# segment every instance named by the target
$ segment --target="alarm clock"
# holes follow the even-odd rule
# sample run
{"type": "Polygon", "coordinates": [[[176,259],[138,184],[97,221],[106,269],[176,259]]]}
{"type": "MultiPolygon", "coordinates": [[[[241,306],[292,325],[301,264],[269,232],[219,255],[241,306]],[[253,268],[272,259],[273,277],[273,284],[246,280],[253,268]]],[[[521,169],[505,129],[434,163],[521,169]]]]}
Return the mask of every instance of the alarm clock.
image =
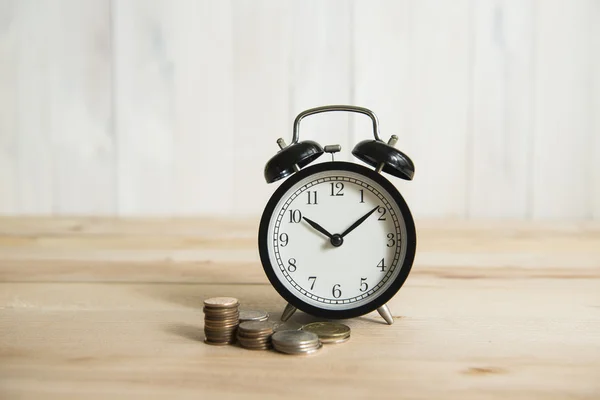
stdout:
{"type": "Polygon", "coordinates": [[[389,325],[393,323],[393,317],[386,303],[395,295],[407,279],[413,263],[416,247],[416,235],[414,221],[406,202],[396,188],[382,173],[410,181],[414,174],[414,164],[408,156],[394,147],[397,138],[394,134],[386,144],[380,137],[377,115],[367,108],[345,105],[331,105],[304,110],[294,120],[292,142],[287,146],[282,138],[276,140],[281,150],[265,165],[264,176],[267,184],[285,179],[275,191],[265,207],[259,226],[258,241],[261,263],[268,279],[277,291],[288,303],[281,318],[285,322],[298,309],[314,316],[331,319],[352,318],[377,310],[389,325]],[[354,112],[367,115],[372,121],[374,139],[360,141],[351,153],[373,169],[357,163],[334,161],[334,154],[342,149],[336,144],[322,147],[315,141],[299,141],[301,120],[307,116],[332,111],[354,112]],[[330,153],[333,160],[309,165],[326,152],[330,153]]]}

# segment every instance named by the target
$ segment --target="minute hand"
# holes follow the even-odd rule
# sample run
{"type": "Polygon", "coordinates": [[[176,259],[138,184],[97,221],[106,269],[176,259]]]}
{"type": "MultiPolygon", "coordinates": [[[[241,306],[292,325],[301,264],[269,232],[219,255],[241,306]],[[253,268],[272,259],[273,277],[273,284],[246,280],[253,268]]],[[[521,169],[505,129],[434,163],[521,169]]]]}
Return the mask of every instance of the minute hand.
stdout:
{"type": "Polygon", "coordinates": [[[366,214],[358,220],[355,222],[347,229],[340,235],[344,237],[349,233],[352,231],[361,224],[372,214],[380,207],[378,206],[377,206],[371,210],[366,214]]]}

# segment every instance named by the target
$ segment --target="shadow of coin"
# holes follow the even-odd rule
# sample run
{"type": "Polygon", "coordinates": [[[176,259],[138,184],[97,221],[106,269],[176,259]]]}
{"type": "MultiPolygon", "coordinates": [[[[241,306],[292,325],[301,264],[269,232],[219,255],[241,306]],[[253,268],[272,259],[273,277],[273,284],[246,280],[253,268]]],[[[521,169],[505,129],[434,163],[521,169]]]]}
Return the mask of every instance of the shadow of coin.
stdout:
{"type": "Polygon", "coordinates": [[[202,328],[193,325],[185,324],[170,324],[165,327],[165,332],[172,334],[182,337],[189,340],[200,342],[204,341],[205,336],[202,328]]]}

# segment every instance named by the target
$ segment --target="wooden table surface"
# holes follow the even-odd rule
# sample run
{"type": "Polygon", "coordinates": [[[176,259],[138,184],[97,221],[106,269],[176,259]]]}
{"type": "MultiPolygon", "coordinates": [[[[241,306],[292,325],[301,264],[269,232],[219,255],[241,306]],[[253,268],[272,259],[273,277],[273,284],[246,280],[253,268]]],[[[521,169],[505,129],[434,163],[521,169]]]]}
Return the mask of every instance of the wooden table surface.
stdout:
{"type": "MultiPolygon", "coordinates": [[[[125,398],[129,399],[186,398],[220,399],[237,397],[266,399],[295,398],[551,399],[600,399],[600,223],[540,223],[417,221],[419,243],[415,265],[405,285],[389,304],[396,322],[388,327],[376,313],[344,322],[352,328],[352,339],[345,344],[325,346],[318,354],[304,357],[287,356],[270,351],[256,352],[233,346],[215,347],[204,344],[202,302],[206,297],[237,296],[245,309],[266,309],[277,319],[285,304],[267,281],[258,260],[256,245],[257,220],[200,220],[16,219],[0,218],[0,399],[125,398]]],[[[314,318],[298,312],[292,319],[298,325],[314,318]]]]}

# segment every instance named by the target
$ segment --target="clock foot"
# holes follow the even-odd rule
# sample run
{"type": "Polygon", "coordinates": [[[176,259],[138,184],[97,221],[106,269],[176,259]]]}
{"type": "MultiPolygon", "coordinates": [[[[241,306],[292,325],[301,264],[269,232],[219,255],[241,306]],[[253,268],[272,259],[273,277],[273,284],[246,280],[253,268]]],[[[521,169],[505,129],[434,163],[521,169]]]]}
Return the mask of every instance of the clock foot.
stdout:
{"type": "Polygon", "coordinates": [[[384,304],[384,305],[378,308],[377,310],[378,312],[381,316],[387,323],[387,324],[392,325],[394,321],[393,322],[393,317],[391,312],[387,304],[384,304]]]}
{"type": "Polygon", "coordinates": [[[283,312],[281,317],[281,321],[286,321],[295,313],[297,309],[295,307],[288,303],[285,308],[283,312]]]}

